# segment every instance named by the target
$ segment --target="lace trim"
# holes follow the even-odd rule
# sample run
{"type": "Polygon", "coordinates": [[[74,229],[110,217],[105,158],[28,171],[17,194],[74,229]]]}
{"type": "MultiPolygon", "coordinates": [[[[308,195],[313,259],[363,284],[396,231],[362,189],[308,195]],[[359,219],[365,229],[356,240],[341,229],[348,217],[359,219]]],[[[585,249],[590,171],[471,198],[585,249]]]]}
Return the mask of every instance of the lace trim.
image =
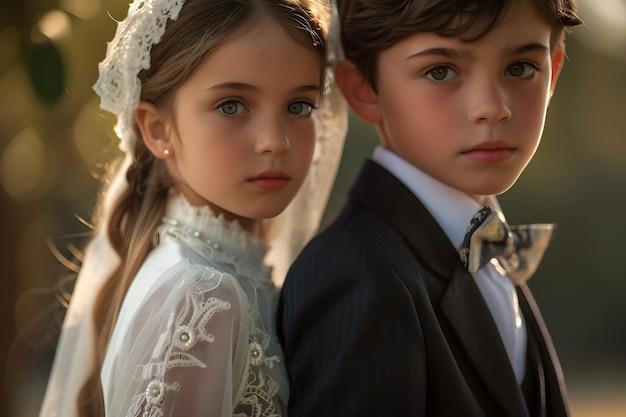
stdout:
{"type": "Polygon", "coordinates": [[[134,111],[138,106],[140,99],[141,85],[138,77],[139,71],[150,68],[150,51],[152,46],[161,40],[168,20],[176,20],[185,0],[136,0],[130,5],[127,17],[118,24],[114,38],[108,44],[105,58],[99,65],[99,77],[92,89],[101,97],[101,108],[116,115],[118,120],[115,129],[116,133],[121,140],[120,147],[126,152],[132,153],[135,136],[133,127],[134,121],[134,111]]]}
{"type": "Polygon", "coordinates": [[[281,417],[281,411],[277,404],[277,400],[280,388],[278,382],[267,372],[267,368],[273,368],[274,364],[280,362],[279,355],[268,356],[267,351],[270,344],[270,336],[259,328],[259,309],[253,305],[249,309],[250,319],[248,349],[249,364],[244,386],[239,396],[234,413],[248,416],[281,417]]]}
{"type": "MultiPolygon", "coordinates": [[[[165,373],[171,368],[192,367],[206,368],[206,364],[187,351],[199,343],[213,343],[216,337],[206,330],[211,319],[215,314],[232,309],[229,302],[213,297],[206,298],[206,292],[216,289],[215,278],[221,280],[222,274],[216,271],[214,277],[201,280],[188,289],[181,311],[176,316],[172,315],[168,321],[166,331],[162,333],[151,355],[153,360],[146,364],[138,366],[135,375],[136,380],[143,380],[147,382],[145,391],[135,396],[127,414],[131,417],[163,417],[162,404],[168,394],[180,391],[180,384],[176,381],[169,383],[164,380],[165,373]]],[[[280,385],[265,371],[281,361],[278,356],[268,356],[267,351],[270,344],[270,337],[260,329],[258,306],[249,306],[250,319],[248,345],[248,370],[242,384],[242,389],[234,408],[234,412],[252,416],[267,417],[280,417],[280,410],[277,404],[280,385]]]]}
{"type": "Polygon", "coordinates": [[[220,242],[228,252],[238,252],[244,254],[255,262],[262,262],[268,250],[268,245],[243,228],[237,221],[230,221],[226,220],[223,214],[216,215],[209,206],[193,206],[183,194],[176,192],[171,192],[166,209],[166,217],[177,220],[182,223],[191,230],[196,231],[215,241],[220,242]]]}
{"type": "Polygon", "coordinates": [[[244,276],[253,280],[268,281],[271,274],[271,268],[263,263],[268,250],[268,245],[241,227],[237,221],[227,221],[222,214],[216,216],[208,206],[192,206],[184,196],[177,192],[172,192],[168,201],[163,224],[158,228],[157,236],[167,235],[194,249],[206,258],[226,267],[237,276],[244,276]]]}
{"type": "Polygon", "coordinates": [[[250,259],[246,259],[245,254],[237,251],[241,258],[236,256],[231,252],[227,252],[223,245],[210,239],[203,240],[200,233],[180,225],[176,222],[172,221],[166,219],[166,223],[159,228],[157,232],[158,236],[162,236],[166,235],[181,243],[181,245],[191,248],[208,260],[212,263],[216,264],[239,277],[244,277],[253,281],[260,281],[264,284],[268,285],[272,284],[270,279],[271,269],[263,264],[254,262],[250,259]]]}

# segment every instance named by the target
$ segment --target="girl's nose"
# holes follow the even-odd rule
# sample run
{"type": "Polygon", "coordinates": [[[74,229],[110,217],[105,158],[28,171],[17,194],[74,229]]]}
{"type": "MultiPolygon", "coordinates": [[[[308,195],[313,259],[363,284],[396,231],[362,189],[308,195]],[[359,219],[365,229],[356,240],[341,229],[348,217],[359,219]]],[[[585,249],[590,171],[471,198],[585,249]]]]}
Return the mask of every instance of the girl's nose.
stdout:
{"type": "Polygon", "coordinates": [[[274,153],[276,154],[286,152],[290,147],[290,142],[286,132],[281,122],[278,118],[273,118],[275,119],[268,120],[261,124],[258,128],[256,143],[256,152],[260,154],[267,153],[274,153]]]}

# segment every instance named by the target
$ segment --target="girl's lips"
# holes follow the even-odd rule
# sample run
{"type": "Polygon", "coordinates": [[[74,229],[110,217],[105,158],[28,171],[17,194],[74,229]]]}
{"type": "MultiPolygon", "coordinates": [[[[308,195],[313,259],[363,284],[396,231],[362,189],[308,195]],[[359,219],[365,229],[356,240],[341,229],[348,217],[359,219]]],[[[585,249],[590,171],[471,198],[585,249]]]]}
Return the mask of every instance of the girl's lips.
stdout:
{"type": "Polygon", "coordinates": [[[267,190],[279,190],[287,186],[289,180],[285,178],[256,178],[249,181],[252,184],[259,188],[267,190]]]}
{"type": "Polygon", "coordinates": [[[279,171],[268,171],[261,174],[256,177],[249,180],[251,184],[259,188],[266,190],[278,190],[282,189],[288,185],[289,178],[285,172],[279,171]]]}
{"type": "Polygon", "coordinates": [[[487,163],[500,163],[509,159],[515,151],[515,149],[505,142],[497,141],[487,141],[489,142],[484,142],[464,152],[463,155],[478,162],[487,163]]]}

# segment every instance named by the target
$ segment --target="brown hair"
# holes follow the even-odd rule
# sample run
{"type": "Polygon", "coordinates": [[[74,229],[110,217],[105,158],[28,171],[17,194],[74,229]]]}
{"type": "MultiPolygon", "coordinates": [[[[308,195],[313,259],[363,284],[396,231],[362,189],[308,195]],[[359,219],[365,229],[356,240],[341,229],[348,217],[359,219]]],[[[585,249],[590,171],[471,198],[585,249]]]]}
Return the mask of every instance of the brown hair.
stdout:
{"type": "MultiPolygon", "coordinates": [[[[328,25],[328,10],[320,0],[186,0],[177,20],[168,23],[161,41],[151,48],[151,67],[138,75],[141,82],[141,100],[171,111],[172,98],[177,88],[186,80],[207,54],[224,42],[237,30],[263,17],[267,17],[277,22],[290,37],[319,54],[322,67],[325,63],[325,41],[328,25]]],[[[172,182],[163,162],[153,156],[140,138],[134,145],[134,160],[126,174],[128,186],[113,209],[108,224],[108,239],[122,261],[103,286],[93,306],[96,346],[96,362],[87,381],[82,387],[78,400],[79,417],[104,417],[104,404],[100,379],[100,373],[109,339],[124,297],[132,280],[154,245],[153,238],[164,212],[169,189],[172,182]]],[[[141,138],[139,129],[135,126],[136,137],[141,138]]]]}
{"type": "MultiPolygon", "coordinates": [[[[417,33],[430,32],[447,37],[459,36],[462,41],[470,42],[478,39],[490,31],[498,22],[515,0],[337,0],[342,45],[346,59],[352,61],[374,88],[376,88],[377,62],[380,52],[417,33]]],[[[575,0],[525,0],[531,2],[541,17],[553,27],[552,46],[563,41],[565,28],[575,26],[583,23],[576,13],[575,0]]]]}

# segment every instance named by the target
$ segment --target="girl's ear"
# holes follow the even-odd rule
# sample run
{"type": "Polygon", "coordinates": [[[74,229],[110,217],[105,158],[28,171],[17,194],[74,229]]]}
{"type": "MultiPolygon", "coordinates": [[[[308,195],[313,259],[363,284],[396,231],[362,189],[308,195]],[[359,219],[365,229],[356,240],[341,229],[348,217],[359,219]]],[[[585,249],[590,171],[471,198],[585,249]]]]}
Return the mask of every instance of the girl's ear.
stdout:
{"type": "Polygon", "coordinates": [[[337,63],[335,70],[335,80],[351,108],[358,116],[366,122],[373,124],[377,124],[381,119],[378,105],[378,97],[370,83],[352,61],[344,60],[337,63]]]}
{"type": "Polygon", "coordinates": [[[156,158],[163,159],[167,159],[171,156],[172,152],[170,141],[167,133],[166,124],[162,113],[158,108],[151,104],[145,102],[141,102],[138,107],[135,113],[135,120],[141,132],[145,145],[153,154],[156,158]]]}
{"type": "Polygon", "coordinates": [[[554,93],[555,87],[561,71],[564,64],[565,56],[565,48],[563,44],[560,44],[557,49],[553,54],[551,59],[552,61],[551,82],[550,87],[550,97],[554,93]]]}

